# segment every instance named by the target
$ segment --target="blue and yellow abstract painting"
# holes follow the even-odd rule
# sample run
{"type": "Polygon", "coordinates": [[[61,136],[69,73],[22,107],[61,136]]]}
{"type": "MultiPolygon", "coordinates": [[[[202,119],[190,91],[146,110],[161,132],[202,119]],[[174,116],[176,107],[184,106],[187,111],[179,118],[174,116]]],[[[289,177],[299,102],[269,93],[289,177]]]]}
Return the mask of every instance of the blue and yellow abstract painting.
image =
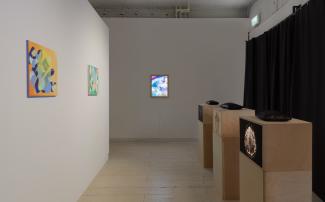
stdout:
{"type": "Polygon", "coordinates": [[[169,78],[168,75],[151,75],[151,97],[168,97],[169,95],[168,82],[169,78]]]}
{"type": "Polygon", "coordinates": [[[55,52],[43,46],[38,44],[31,41],[27,41],[27,91],[28,97],[53,97],[57,96],[57,87],[58,73],[57,60],[55,52]]]}
{"type": "Polygon", "coordinates": [[[88,68],[88,95],[91,96],[97,96],[98,94],[99,78],[98,72],[98,68],[95,67],[91,65],[89,65],[88,68]]]}

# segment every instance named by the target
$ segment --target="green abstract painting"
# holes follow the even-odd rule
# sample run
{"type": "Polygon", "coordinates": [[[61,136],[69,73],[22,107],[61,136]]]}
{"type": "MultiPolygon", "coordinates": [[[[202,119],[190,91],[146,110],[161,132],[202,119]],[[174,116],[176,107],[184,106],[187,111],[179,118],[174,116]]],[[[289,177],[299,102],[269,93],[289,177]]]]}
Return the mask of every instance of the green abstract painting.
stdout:
{"type": "Polygon", "coordinates": [[[94,67],[96,66],[89,65],[88,68],[88,95],[91,96],[97,96],[98,94],[99,79],[98,72],[98,68],[94,67]]]}

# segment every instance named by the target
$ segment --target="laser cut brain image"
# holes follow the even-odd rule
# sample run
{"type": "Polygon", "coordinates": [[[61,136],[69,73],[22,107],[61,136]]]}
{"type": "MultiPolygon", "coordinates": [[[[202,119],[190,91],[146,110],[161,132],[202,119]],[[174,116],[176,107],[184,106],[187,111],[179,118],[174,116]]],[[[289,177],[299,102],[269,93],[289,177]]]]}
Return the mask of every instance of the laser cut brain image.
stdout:
{"type": "Polygon", "coordinates": [[[254,130],[249,126],[246,130],[245,133],[244,141],[245,149],[246,152],[250,158],[254,158],[255,157],[257,148],[256,143],[256,138],[254,130]]]}

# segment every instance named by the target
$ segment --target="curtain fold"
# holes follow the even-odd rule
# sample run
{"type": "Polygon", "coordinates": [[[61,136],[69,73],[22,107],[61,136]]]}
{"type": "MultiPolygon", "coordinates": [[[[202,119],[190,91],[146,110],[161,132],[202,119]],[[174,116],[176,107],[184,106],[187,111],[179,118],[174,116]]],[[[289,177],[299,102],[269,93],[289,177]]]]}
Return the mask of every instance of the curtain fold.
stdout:
{"type": "Polygon", "coordinates": [[[264,34],[256,38],[249,40],[246,44],[246,65],[245,82],[244,105],[257,111],[272,110],[276,110],[292,116],[296,118],[313,122],[313,189],[324,201],[325,197],[325,163],[322,154],[325,154],[325,0],[311,0],[295,13],[264,34]]]}

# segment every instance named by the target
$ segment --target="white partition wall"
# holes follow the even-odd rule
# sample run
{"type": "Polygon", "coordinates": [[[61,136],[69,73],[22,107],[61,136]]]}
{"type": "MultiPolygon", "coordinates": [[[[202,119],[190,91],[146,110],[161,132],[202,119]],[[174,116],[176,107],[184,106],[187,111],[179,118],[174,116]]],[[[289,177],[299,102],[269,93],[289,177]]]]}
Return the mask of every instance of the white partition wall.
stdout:
{"type": "Polygon", "coordinates": [[[245,65],[245,41],[248,36],[248,19],[134,19],[124,19],[114,18],[105,20],[110,27],[111,67],[110,93],[111,97],[111,115],[110,133],[112,138],[121,139],[133,139],[150,138],[163,139],[167,138],[180,139],[197,138],[197,105],[209,99],[216,99],[222,102],[230,101],[242,103],[245,65]],[[168,74],[170,83],[169,90],[169,98],[156,99],[150,98],[149,80],[150,74],[168,74]]]}
{"type": "Polygon", "coordinates": [[[0,109],[0,201],[5,202],[76,202],[79,197],[108,158],[109,116],[109,58],[109,33],[106,25],[91,6],[87,0],[1,0],[0,5],[0,22],[1,26],[0,37],[1,46],[0,87],[1,94],[0,109]],[[31,40],[55,51],[58,59],[58,96],[51,98],[27,98],[26,85],[26,40],[31,40]],[[93,65],[99,68],[100,78],[99,95],[95,97],[88,97],[87,88],[87,65],[93,65]]]}

